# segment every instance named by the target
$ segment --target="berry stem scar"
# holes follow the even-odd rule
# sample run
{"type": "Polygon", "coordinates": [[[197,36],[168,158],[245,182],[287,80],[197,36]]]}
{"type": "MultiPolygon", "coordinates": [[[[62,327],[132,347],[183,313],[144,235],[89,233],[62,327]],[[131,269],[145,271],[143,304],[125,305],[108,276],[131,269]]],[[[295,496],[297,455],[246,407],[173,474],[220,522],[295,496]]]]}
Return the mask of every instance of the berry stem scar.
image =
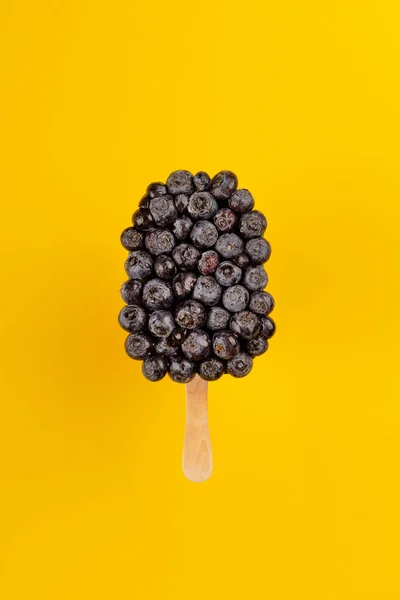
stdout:
{"type": "Polygon", "coordinates": [[[212,470],[212,454],[210,436],[208,422],[208,382],[196,375],[194,379],[186,385],[186,426],[184,439],[183,456],[183,460],[182,464],[184,473],[188,479],[194,482],[202,482],[206,480],[211,476],[212,470]]]}

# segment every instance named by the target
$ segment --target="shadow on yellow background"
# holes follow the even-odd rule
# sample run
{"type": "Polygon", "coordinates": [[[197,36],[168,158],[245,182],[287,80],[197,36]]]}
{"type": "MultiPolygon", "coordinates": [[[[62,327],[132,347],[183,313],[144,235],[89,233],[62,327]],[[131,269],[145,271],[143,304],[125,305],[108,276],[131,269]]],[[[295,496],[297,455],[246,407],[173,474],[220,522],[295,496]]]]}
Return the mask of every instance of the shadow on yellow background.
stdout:
{"type": "Polygon", "coordinates": [[[2,80],[1,237],[0,506],[0,596],[6,600],[54,600],[152,598],[270,598],[274,600],[396,600],[400,595],[398,566],[399,510],[399,257],[399,16],[396,2],[218,2],[165,2],[17,0],[0,2],[2,80]],[[226,168],[237,172],[241,186],[251,188],[258,207],[267,214],[273,254],[268,267],[271,291],[276,299],[277,334],[247,379],[218,381],[210,388],[210,420],[215,466],[211,480],[201,485],[190,484],[181,472],[185,388],[168,381],[150,385],[123,351],[124,334],[117,325],[125,253],[118,240],[147,184],[179,168],[215,172],[226,168]]]}

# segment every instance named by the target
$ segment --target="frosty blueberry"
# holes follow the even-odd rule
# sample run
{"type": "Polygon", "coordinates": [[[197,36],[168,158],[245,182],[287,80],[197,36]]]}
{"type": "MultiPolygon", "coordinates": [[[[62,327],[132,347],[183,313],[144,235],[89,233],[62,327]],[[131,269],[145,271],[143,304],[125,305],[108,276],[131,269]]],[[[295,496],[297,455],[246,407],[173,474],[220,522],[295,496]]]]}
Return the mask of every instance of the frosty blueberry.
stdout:
{"type": "Polygon", "coordinates": [[[175,206],[179,213],[183,213],[186,211],[189,201],[189,196],[185,194],[178,194],[175,198],[175,206]]]}
{"type": "Polygon", "coordinates": [[[173,258],[178,267],[183,270],[191,270],[195,268],[199,259],[200,259],[200,254],[199,250],[192,245],[187,243],[182,243],[174,248],[172,255],[173,258]]]}
{"type": "Polygon", "coordinates": [[[186,357],[194,361],[198,361],[204,359],[210,355],[211,349],[211,341],[209,335],[205,331],[201,330],[195,330],[190,333],[182,344],[182,350],[186,357]]]}
{"type": "Polygon", "coordinates": [[[274,306],[274,300],[270,293],[263,291],[259,291],[261,292],[256,292],[251,295],[250,302],[249,306],[252,311],[260,315],[266,316],[273,310],[274,306]]]}
{"type": "Polygon", "coordinates": [[[126,250],[133,251],[141,249],[143,246],[143,233],[139,231],[133,227],[128,227],[122,232],[121,237],[121,242],[123,246],[126,250]]]}
{"type": "Polygon", "coordinates": [[[252,210],[254,206],[254,199],[251,193],[246,189],[237,189],[231,196],[228,201],[228,204],[231,209],[238,213],[245,213],[252,210]]]}
{"type": "Polygon", "coordinates": [[[197,280],[194,287],[193,294],[194,299],[199,301],[203,304],[207,306],[213,306],[217,304],[221,296],[222,291],[221,287],[214,277],[210,276],[200,276],[197,280]]]}
{"type": "Polygon", "coordinates": [[[173,278],[177,272],[177,267],[175,263],[171,257],[167,255],[163,254],[158,256],[154,262],[154,270],[156,274],[159,278],[168,280],[173,278]]]}
{"type": "Polygon", "coordinates": [[[195,367],[194,363],[190,361],[186,358],[178,358],[171,358],[170,362],[169,373],[170,378],[174,381],[178,383],[188,383],[192,380],[195,375],[195,367]]]}
{"type": "Polygon", "coordinates": [[[143,289],[142,302],[147,309],[152,310],[169,309],[173,304],[173,292],[170,284],[160,279],[152,279],[145,284],[143,289]]]}
{"type": "Polygon", "coordinates": [[[213,179],[212,182],[211,191],[215,198],[222,199],[226,199],[236,190],[238,181],[236,175],[230,171],[220,171],[213,179]]]}
{"type": "Polygon", "coordinates": [[[248,354],[253,357],[259,356],[263,354],[267,351],[268,347],[268,340],[261,334],[253,339],[247,342],[246,349],[248,354]]]}
{"type": "Polygon", "coordinates": [[[254,267],[248,267],[245,271],[243,279],[243,283],[248,290],[252,292],[257,291],[261,291],[267,285],[268,281],[268,276],[263,266],[259,265],[254,267]]]}
{"type": "Polygon", "coordinates": [[[121,287],[120,292],[122,298],[126,304],[141,304],[141,298],[143,285],[141,281],[133,279],[129,279],[129,280],[123,283],[121,287]]]}
{"type": "Polygon", "coordinates": [[[241,311],[245,309],[248,303],[249,299],[249,293],[243,286],[239,285],[235,285],[226,289],[223,294],[222,299],[222,304],[228,311],[233,312],[237,312],[241,311]]]}
{"type": "Polygon", "coordinates": [[[216,243],[215,248],[220,255],[226,259],[232,259],[242,253],[244,244],[242,239],[237,235],[233,233],[228,233],[221,235],[216,243]]]}
{"type": "Polygon", "coordinates": [[[217,252],[213,250],[209,250],[202,253],[201,257],[198,263],[198,268],[199,272],[203,275],[209,275],[213,274],[216,270],[219,264],[219,256],[217,252]]]}
{"type": "Polygon", "coordinates": [[[167,188],[169,193],[173,195],[184,194],[192,194],[194,187],[192,174],[188,171],[183,170],[179,170],[174,172],[168,177],[167,182],[167,188]]]}
{"type": "Polygon", "coordinates": [[[149,209],[147,208],[140,208],[133,214],[132,221],[135,228],[141,231],[149,231],[155,228],[156,226],[153,219],[149,209]]]}
{"type": "Polygon", "coordinates": [[[198,368],[199,375],[204,379],[208,381],[214,381],[219,379],[223,374],[225,370],[225,366],[223,361],[218,359],[214,357],[211,357],[201,362],[198,368]]]}
{"type": "Polygon", "coordinates": [[[183,215],[175,220],[172,226],[172,232],[177,240],[182,241],[188,238],[193,226],[193,222],[187,215],[183,215]]]}
{"type": "Polygon", "coordinates": [[[165,227],[170,225],[174,222],[178,215],[173,198],[169,195],[165,195],[163,196],[157,197],[150,200],[150,212],[156,225],[161,227],[165,227]]]}
{"type": "Polygon", "coordinates": [[[151,183],[147,188],[147,195],[149,199],[165,195],[167,194],[167,190],[166,186],[162,183],[161,182],[157,182],[155,183],[151,183]]]}
{"type": "Polygon", "coordinates": [[[145,327],[147,319],[146,314],[143,308],[137,305],[127,305],[121,309],[120,313],[118,318],[120,326],[127,331],[132,332],[137,332],[142,331],[145,327]]]}
{"type": "Polygon", "coordinates": [[[126,338],[125,345],[125,349],[128,355],[132,358],[138,360],[142,360],[147,357],[151,355],[153,351],[153,343],[151,339],[148,335],[141,333],[132,333],[126,338]]]}
{"type": "Polygon", "coordinates": [[[262,316],[260,317],[261,323],[261,335],[266,339],[267,339],[271,338],[274,334],[276,330],[276,326],[274,320],[270,317],[266,317],[262,316]]]}
{"type": "Polygon", "coordinates": [[[248,375],[252,368],[253,364],[252,358],[248,354],[244,352],[240,352],[234,357],[228,361],[226,367],[227,373],[235,377],[239,378],[248,375]]]}
{"type": "Polygon", "coordinates": [[[193,244],[197,247],[201,249],[209,248],[213,246],[216,242],[218,238],[218,234],[217,230],[213,224],[208,221],[203,220],[197,222],[194,226],[191,232],[190,237],[193,244]]]}
{"type": "Polygon", "coordinates": [[[228,261],[223,261],[225,262],[220,263],[215,272],[215,277],[219,284],[225,287],[229,287],[236,284],[240,281],[242,274],[242,270],[236,265],[228,261]]]}
{"type": "Polygon", "coordinates": [[[256,337],[259,333],[261,329],[261,322],[258,316],[250,311],[246,310],[235,313],[230,320],[230,329],[236,333],[239,337],[245,340],[250,340],[256,337]]]}
{"type": "Polygon", "coordinates": [[[156,382],[161,380],[166,375],[168,368],[168,362],[164,357],[160,356],[154,356],[144,360],[142,366],[142,372],[145,378],[152,382],[156,382]]]}
{"type": "Polygon", "coordinates": [[[153,336],[161,338],[166,338],[171,334],[174,329],[175,323],[172,313],[168,311],[162,310],[157,310],[152,312],[149,318],[148,327],[153,336]]]}
{"type": "Polygon", "coordinates": [[[199,191],[205,191],[209,189],[211,185],[211,179],[207,173],[203,171],[199,171],[201,172],[196,173],[193,178],[193,182],[196,190],[199,191]]]}
{"type": "Polygon", "coordinates": [[[185,298],[191,294],[197,279],[195,273],[191,272],[179,272],[174,278],[172,282],[172,286],[175,297],[178,301],[185,298]]]}
{"type": "Polygon", "coordinates": [[[204,306],[199,302],[190,298],[181,303],[177,308],[175,314],[175,321],[181,328],[192,329],[201,328],[204,324],[206,320],[206,312],[204,306]]]}
{"type": "Polygon", "coordinates": [[[228,360],[232,358],[239,352],[240,348],[240,344],[238,338],[234,332],[226,330],[222,330],[215,333],[213,336],[212,344],[214,353],[217,357],[221,359],[228,360]]]}
{"type": "Polygon", "coordinates": [[[135,251],[130,253],[125,263],[125,269],[128,275],[133,279],[143,279],[147,277],[151,274],[153,266],[153,261],[151,257],[147,252],[141,251],[135,251]]]}
{"type": "Polygon", "coordinates": [[[167,229],[156,229],[146,234],[145,239],[145,245],[150,254],[157,256],[158,255],[171,252],[175,246],[175,240],[173,234],[167,229]]]}
{"type": "Polygon", "coordinates": [[[261,264],[265,262],[269,259],[271,252],[271,247],[268,241],[263,238],[255,238],[248,240],[245,244],[245,249],[246,253],[249,257],[252,264],[257,265],[261,264]]]}
{"type": "Polygon", "coordinates": [[[214,216],[213,221],[218,231],[223,233],[230,232],[234,229],[238,221],[238,218],[234,211],[229,208],[220,208],[214,216]]]}
{"type": "Polygon", "coordinates": [[[211,309],[208,312],[206,325],[209,330],[214,331],[225,329],[227,328],[231,315],[227,310],[219,306],[209,308],[211,309]]]}
{"type": "Polygon", "coordinates": [[[195,220],[200,219],[211,219],[218,209],[218,205],[216,200],[213,195],[207,192],[196,192],[191,195],[187,209],[189,215],[195,220]]]}
{"type": "Polygon", "coordinates": [[[262,235],[265,231],[267,224],[265,217],[261,212],[255,210],[250,212],[249,212],[242,215],[239,222],[239,231],[243,238],[254,238],[262,235]]]}

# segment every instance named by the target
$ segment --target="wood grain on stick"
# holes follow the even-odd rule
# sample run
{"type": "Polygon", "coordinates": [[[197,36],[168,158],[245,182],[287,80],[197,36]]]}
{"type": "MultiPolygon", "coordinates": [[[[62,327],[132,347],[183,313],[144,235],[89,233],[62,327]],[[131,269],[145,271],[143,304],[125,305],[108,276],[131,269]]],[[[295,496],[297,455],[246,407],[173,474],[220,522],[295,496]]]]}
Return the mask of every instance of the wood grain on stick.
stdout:
{"type": "Polygon", "coordinates": [[[200,482],[204,481],[210,477],[212,470],[212,455],[208,421],[208,382],[197,376],[186,386],[186,402],[187,406],[186,419],[186,427],[184,440],[183,457],[183,471],[188,479],[195,482],[200,482]]]}

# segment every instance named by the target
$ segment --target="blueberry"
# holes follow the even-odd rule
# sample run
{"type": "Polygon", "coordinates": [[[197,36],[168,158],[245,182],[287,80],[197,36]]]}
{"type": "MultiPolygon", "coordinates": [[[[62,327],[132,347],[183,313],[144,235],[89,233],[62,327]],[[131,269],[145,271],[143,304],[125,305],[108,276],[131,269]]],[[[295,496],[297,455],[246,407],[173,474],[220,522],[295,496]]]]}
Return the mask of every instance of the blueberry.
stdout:
{"type": "Polygon", "coordinates": [[[232,231],[235,227],[238,221],[238,218],[234,211],[229,208],[220,208],[216,213],[213,220],[216,227],[218,231],[223,232],[223,233],[232,231]]]}
{"type": "Polygon", "coordinates": [[[211,351],[211,341],[209,335],[205,331],[201,330],[194,330],[189,334],[185,340],[182,345],[182,350],[186,357],[191,360],[196,361],[202,360],[208,357],[211,351]]]}
{"type": "Polygon", "coordinates": [[[274,320],[270,317],[268,317],[260,316],[262,328],[261,331],[261,335],[266,339],[267,339],[271,338],[274,334],[276,330],[276,326],[274,320]]]}
{"type": "Polygon", "coordinates": [[[150,204],[150,211],[154,221],[157,225],[161,227],[165,227],[170,225],[174,222],[178,215],[177,208],[176,210],[173,198],[169,195],[165,195],[151,199],[150,204]]]}
{"type": "Polygon", "coordinates": [[[235,313],[232,317],[230,321],[230,329],[233,331],[241,338],[248,341],[256,337],[260,333],[261,327],[261,322],[258,316],[250,311],[246,310],[235,313]]]}
{"type": "Polygon", "coordinates": [[[129,332],[137,332],[141,331],[145,328],[146,324],[146,314],[143,308],[139,306],[135,305],[127,305],[121,309],[118,318],[119,323],[122,328],[129,332]]]}
{"type": "Polygon", "coordinates": [[[243,281],[246,288],[250,291],[261,291],[267,285],[268,281],[268,276],[263,266],[259,265],[260,266],[248,267],[245,271],[243,281]]]}
{"type": "Polygon", "coordinates": [[[163,254],[156,258],[154,265],[154,270],[157,276],[162,279],[172,279],[176,275],[177,269],[176,265],[171,257],[163,254]]]}
{"type": "Polygon", "coordinates": [[[179,268],[185,270],[190,270],[195,268],[200,258],[200,251],[190,244],[182,243],[174,248],[172,255],[174,260],[179,268]]]}
{"type": "Polygon", "coordinates": [[[123,283],[121,287],[120,293],[123,300],[128,304],[141,304],[141,297],[143,285],[140,280],[130,279],[123,283]]]}
{"type": "Polygon", "coordinates": [[[242,271],[239,267],[228,261],[223,261],[225,262],[220,263],[215,273],[215,277],[218,282],[221,286],[228,287],[237,284],[240,280],[242,275],[242,271]]]}
{"type": "Polygon", "coordinates": [[[228,361],[226,366],[228,374],[238,378],[248,375],[252,368],[253,364],[252,358],[248,354],[244,352],[239,352],[235,357],[228,361]]]}
{"type": "Polygon", "coordinates": [[[226,289],[226,290],[223,294],[222,303],[225,308],[231,312],[237,312],[241,311],[245,309],[248,303],[249,299],[249,293],[243,286],[239,285],[235,285],[226,289]]]}
{"type": "Polygon", "coordinates": [[[150,314],[148,325],[149,330],[152,334],[154,336],[161,338],[165,338],[172,334],[175,325],[173,316],[171,312],[163,310],[157,310],[150,314]]]}
{"type": "Polygon", "coordinates": [[[141,231],[150,231],[155,228],[155,224],[153,220],[152,216],[148,208],[140,208],[133,214],[132,221],[134,226],[141,231]]]}
{"type": "Polygon", "coordinates": [[[218,253],[212,250],[209,250],[202,253],[201,257],[198,264],[198,269],[202,275],[210,275],[215,272],[216,268],[218,267],[219,261],[219,257],[218,253]]]}
{"type": "Polygon", "coordinates": [[[217,304],[220,299],[222,291],[221,287],[213,276],[199,276],[195,284],[193,292],[193,296],[194,300],[198,300],[207,306],[213,306],[217,304]]]}
{"type": "Polygon", "coordinates": [[[233,233],[226,233],[219,237],[216,244],[215,248],[218,253],[226,259],[232,259],[242,253],[243,249],[243,242],[241,238],[237,235],[233,233]]]}
{"type": "Polygon", "coordinates": [[[227,330],[217,331],[213,336],[213,342],[212,342],[214,354],[220,359],[229,360],[233,358],[240,350],[240,344],[236,334],[231,331],[227,330]]]}
{"type": "Polygon", "coordinates": [[[174,278],[172,284],[173,289],[175,297],[180,300],[190,295],[193,290],[197,278],[195,274],[191,272],[179,272],[174,278]]]}
{"type": "Polygon", "coordinates": [[[125,269],[128,275],[133,279],[143,279],[147,277],[151,274],[153,265],[153,261],[150,255],[146,252],[138,250],[130,253],[127,258],[125,264],[125,269]]]}
{"type": "Polygon", "coordinates": [[[173,234],[167,229],[157,229],[153,231],[146,234],[145,241],[145,245],[148,251],[152,254],[157,256],[158,255],[171,252],[175,246],[175,240],[173,234]]]}
{"type": "Polygon", "coordinates": [[[208,312],[206,325],[211,331],[215,331],[225,329],[228,327],[229,320],[231,315],[228,311],[221,307],[216,306],[211,308],[208,312]]]}
{"type": "Polygon", "coordinates": [[[239,268],[244,269],[248,266],[250,265],[250,260],[248,256],[244,252],[234,257],[233,261],[239,268]]]}
{"type": "Polygon", "coordinates": [[[245,250],[250,259],[251,263],[255,265],[261,264],[265,262],[269,259],[271,252],[271,247],[268,241],[263,238],[254,238],[249,240],[245,244],[245,250]]]}
{"type": "Polygon", "coordinates": [[[211,191],[214,196],[219,199],[226,199],[236,190],[238,181],[236,175],[230,171],[220,171],[214,178],[213,177],[211,191]]]}
{"type": "Polygon", "coordinates": [[[244,214],[240,217],[239,226],[239,231],[242,236],[249,239],[261,236],[265,231],[267,226],[267,222],[265,216],[260,212],[255,210],[244,214]]]}
{"type": "Polygon", "coordinates": [[[177,308],[175,314],[175,321],[180,327],[188,329],[194,329],[201,328],[204,324],[206,320],[206,311],[201,303],[193,299],[189,299],[181,303],[177,308]]]}
{"type": "Polygon", "coordinates": [[[162,338],[156,342],[155,347],[155,352],[159,355],[169,358],[179,356],[179,347],[171,341],[171,337],[167,338],[162,338]]]}
{"type": "Polygon", "coordinates": [[[142,299],[144,306],[150,310],[158,310],[170,308],[173,304],[173,292],[170,284],[160,279],[152,279],[144,285],[142,299]]]}
{"type": "Polygon", "coordinates": [[[176,219],[172,227],[172,231],[175,237],[180,241],[184,240],[189,237],[191,231],[193,226],[193,222],[188,216],[184,215],[176,219]]]}
{"type": "Polygon", "coordinates": [[[213,196],[208,192],[196,192],[190,196],[189,203],[187,209],[190,216],[195,220],[200,219],[210,219],[217,212],[218,208],[217,202],[213,196]]]}
{"type": "Polygon", "coordinates": [[[198,370],[199,374],[204,380],[211,381],[215,381],[219,379],[223,374],[225,370],[225,366],[223,362],[216,358],[212,357],[207,359],[200,363],[198,370]]]}
{"type": "Polygon", "coordinates": [[[168,368],[168,363],[166,359],[160,356],[154,356],[156,357],[151,357],[144,360],[142,366],[142,373],[147,380],[154,382],[160,381],[166,375],[168,368]]]}
{"type": "Polygon", "coordinates": [[[167,194],[167,190],[166,186],[162,183],[161,182],[157,182],[155,183],[151,183],[147,188],[147,195],[149,199],[162,196],[167,194]]]}
{"type": "Polygon", "coordinates": [[[167,186],[169,193],[175,195],[182,194],[186,194],[190,195],[193,191],[194,187],[192,174],[188,171],[183,170],[179,170],[170,174],[167,180],[167,186]]]}
{"type": "Polygon", "coordinates": [[[201,172],[196,173],[193,179],[194,184],[197,191],[205,191],[209,189],[211,185],[211,179],[207,173],[203,171],[199,171],[201,172]]]}
{"type": "Polygon", "coordinates": [[[125,345],[125,349],[127,353],[131,358],[139,360],[147,357],[151,355],[153,351],[153,343],[150,337],[142,333],[132,333],[126,338],[125,345]]]}
{"type": "Polygon", "coordinates": [[[144,195],[141,199],[139,203],[139,206],[140,208],[149,209],[150,203],[150,198],[146,195],[144,195]]]}
{"type": "Polygon", "coordinates": [[[179,346],[183,343],[186,338],[187,332],[188,331],[179,327],[176,327],[172,332],[170,338],[169,338],[172,345],[179,346]]]}
{"type": "Polygon", "coordinates": [[[218,234],[217,230],[214,225],[210,221],[203,220],[196,223],[193,228],[190,235],[192,241],[195,246],[201,248],[208,248],[214,246],[218,238],[218,234]]]}
{"type": "Polygon", "coordinates": [[[171,358],[169,371],[169,375],[171,379],[175,382],[180,383],[188,383],[194,378],[195,374],[195,366],[192,362],[185,358],[171,358]]]}
{"type": "Polygon", "coordinates": [[[254,206],[254,199],[251,193],[246,189],[237,189],[228,200],[228,204],[230,208],[239,213],[245,213],[252,210],[254,206]]]}
{"type": "Polygon", "coordinates": [[[121,242],[123,246],[126,250],[133,251],[141,249],[143,246],[143,233],[137,230],[133,227],[128,227],[122,232],[121,237],[121,242]]]}
{"type": "Polygon", "coordinates": [[[189,196],[185,194],[178,194],[175,198],[175,205],[178,212],[183,213],[186,211],[189,201],[189,196]]]}
{"type": "Polygon", "coordinates": [[[273,310],[274,306],[274,300],[271,294],[267,292],[263,291],[259,291],[252,294],[250,300],[250,309],[254,312],[260,315],[266,316],[273,310]]]}
{"type": "Polygon", "coordinates": [[[260,335],[255,338],[249,341],[246,346],[246,349],[249,355],[253,357],[263,355],[268,349],[268,342],[266,338],[260,335]]]}

